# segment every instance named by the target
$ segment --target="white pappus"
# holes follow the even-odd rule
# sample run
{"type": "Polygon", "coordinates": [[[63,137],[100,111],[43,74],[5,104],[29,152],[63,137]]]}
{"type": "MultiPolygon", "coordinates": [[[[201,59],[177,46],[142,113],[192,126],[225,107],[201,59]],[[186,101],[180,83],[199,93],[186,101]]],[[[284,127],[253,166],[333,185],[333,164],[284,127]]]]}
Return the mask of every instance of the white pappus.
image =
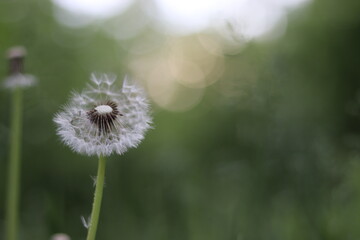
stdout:
{"type": "Polygon", "coordinates": [[[18,74],[13,74],[5,78],[4,82],[3,84],[4,88],[11,89],[21,88],[25,88],[33,86],[37,83],[37,79],[32,75],[28,74],[16,73],[18,74]]]}
{"type": "Polygon", "coordinates": [[[104,74],[97,76],[92,73],[91,82],[81,93],[74,93],[71,98],[69,103],[64,107],[62,111],[56,114],[54,121],[57,125],[57,133],[61,138],[63,142],[76,152],[87,155],[108,156],[113,153],[122,154],[129,148],[136,147],[143,139],[146,132],[151,126],[152,120],[149,113],[149,105],[143,89],[126,77],[121,88],[116,86],[116,76],[104,74]]]}

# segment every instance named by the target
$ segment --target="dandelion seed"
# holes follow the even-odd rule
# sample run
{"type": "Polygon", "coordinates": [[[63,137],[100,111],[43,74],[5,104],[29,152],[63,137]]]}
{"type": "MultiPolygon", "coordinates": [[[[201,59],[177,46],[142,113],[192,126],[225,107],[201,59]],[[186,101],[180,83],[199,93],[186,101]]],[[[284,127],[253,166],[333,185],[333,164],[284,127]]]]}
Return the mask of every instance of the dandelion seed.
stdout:
{"type": "Polygon", "coordinates": [[[97,186],[96,185],[96,183],[97,177],[95,176],[90,176],[93,181],[93,187],[97,186]]]}
{"type": "Polygon", "coordinates": [[[35,78],[30,75],[24,74],[24,59],[26,52],[24,47],[14,47],[9,49],[7,56],[9,64],[9,72],[8,76],[3,83],[3,87],[13,90],[11,94],[12,98],[10,110],[10,129],[11,127],[8,170],[7,189],[7,195],[5,219],[6,227],[5,226],[6,239],[10,240],[17,239],[18,231],[19,208],[18,207],[20,192],[20,187],[21,151],[22,121],[22,88],[29,87],[35,83],[35,78]]]}
{"type": "Polygon", "coordinates": [[[122,154],[129,148],[136,147],[144,137],[145,132],[150,128],[151,121],[151,117],[149,116],[148,103],[143,90],[133,83],[126,77],[123,82],[122,88],[116,87],[116,77],[111,75],[104,74],[100,76],[95,76],[94,73],[91,77],[91,82],[82,93],[74,93],[68,105],[60,112],[55,116],[54,120],[57,125],[57,133],[61,138],[65,144],[80,154],[95,155],[99,156],[98,169],[95,187],[94,199],[90,221],[86,221],[83,216],[81,219],[83,224],[88,230],[87,240],[95,240],[101,205],[105,177],[106,157],[113,153],[122,154]]]}
{"type": "Polygon", "coordinates": [[[148,102],[142,89],[127,78],[124,79],[122,88],[116,87],[116,77],[104,74],[99,76],[93,74],[91,78],[91,82],[82,93],[74,93],[68,105],[64,107],[63,111],[57,114],[54,119],[58,126],[57,131],[63,142],[76,152],[87,155],[108,156],[113,153],[122,154],[130,148],[135,147],[139,144],[144,137],[145,132],[150,128],[151,118],[149,115],[148,102]]]}
{"type": "Polygon", "coordinates": [[[26,55],[26,51],[24,47],[20,46],[16,47],[14,47],[9,49],[7,56],[9,61],[9,72],[8,77],[6,77],[4,81],[3,86],[8,89],[22,88],[26,88],[35,85],[37,81],[35,77],[29,74],[25,74],[24,71],[24,59],[26,55]]]}
{"type": "MultiPolygon", "coordinates": [[[[93,181],[93,187],[96,187],[97,180],[97,176],[90,176],[93,181]]],[[[106,183],[104,179],[104,187],[106,187],[106,183]]]]}
{"type": "Polygon", "coordinates": [[[83,225],[86,229],[88,229],[90,225],[89,222],[90,222],[90,218],[89,217],[87,221],[83,216],[81,216],[81,220],[83,225]]]}

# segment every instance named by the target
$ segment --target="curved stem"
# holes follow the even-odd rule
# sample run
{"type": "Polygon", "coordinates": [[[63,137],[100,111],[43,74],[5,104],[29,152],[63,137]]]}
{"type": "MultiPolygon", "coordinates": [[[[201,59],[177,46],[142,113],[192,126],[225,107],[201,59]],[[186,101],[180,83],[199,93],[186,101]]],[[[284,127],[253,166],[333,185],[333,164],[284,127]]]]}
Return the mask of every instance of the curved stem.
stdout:
{"type": "Polygon", "coordinates": [[[6,236],[5,240],[16,240],[18,231],[18,209],[20,182],[20,159],[21,143],[22,121],[22,94],[21,89],[15,89],[13,93],[12,100],[11,118],[10,153],[8,165],[7,193],[6,208],[6,236]]]}
{"type": "Polygon", "coordinates": [[[87,240],[95,240],[96,233],[99,217],[102,198],[104,182],[105,174],[106,158],[100,155],[99,160],[98,167],[98,171],[96,181],[96,185],[94,197],[94,200],[92,208],[91,218],[88,231],[87,240]]]}

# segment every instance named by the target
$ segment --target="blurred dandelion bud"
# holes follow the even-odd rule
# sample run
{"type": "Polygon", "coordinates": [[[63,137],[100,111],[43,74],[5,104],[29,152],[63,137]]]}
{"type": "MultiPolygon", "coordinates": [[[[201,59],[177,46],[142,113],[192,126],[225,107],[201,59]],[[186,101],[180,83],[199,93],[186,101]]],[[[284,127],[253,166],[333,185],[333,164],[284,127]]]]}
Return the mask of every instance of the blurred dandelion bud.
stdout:
{"type": "Polygon", "coordinates": [[[71,238],[66,234],[62,233],[59,233],[52,235],[50,239],[51,240],[71,240],[71,238]]]}
{"type": "Polygon", "coordinates": [[[36,82],[36,78],[33,76],[29,74],[25,74],[24,71],[24,61],[26,54],[26,50],[24,47],[20,46],[16,46],[9,49],[7,53],[7,57],[9,64],[8,77],[6,77],[4,83],[4,87],[10,89],[20,88],[24,88],[32,86],[37,83],[36,82]]]}
{"type": "Polygon", "coordinates": [[[142,88],[135,84],[126,76],[121,87],[116,87],[116,76],[104,74],[97,76],[93,73],[91,77],[91,82],[82,93],[74,93],[69,102],[62,111],[55,115],[54,121],[57,125],[57,133],[66,145],[76,152],[87,155],[108,156],[113,153],[122,154],[129,148],[136,147],[144,137],[145,132],[149,129],[152,121],[149,112],[149,106],[148,101],[142,88]]]}

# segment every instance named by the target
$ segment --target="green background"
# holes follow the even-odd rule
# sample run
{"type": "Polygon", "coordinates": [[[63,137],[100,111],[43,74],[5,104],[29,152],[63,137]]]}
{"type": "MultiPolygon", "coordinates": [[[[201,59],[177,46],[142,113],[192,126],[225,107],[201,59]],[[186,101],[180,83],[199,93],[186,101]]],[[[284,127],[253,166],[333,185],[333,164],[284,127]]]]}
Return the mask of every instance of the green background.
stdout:
{"type": "MultiPolygon", "coordinates": [[[[309,4],[290,13],[286,34],[271,41],[250,41],[236,54],[223,54],[225,70],[217,82],[207,87],[203,99],[190,110],[179,112],[169,111],[153,104],[154,129],[148,132],[145,139],[137,149],[132,149],[122,156],[111,156],[108,162],[106,183],[97,239],[156,240],[263,240],[315,240],[319,239],[340,240],[360,239],[360,12],[360,0],[315,0],[309,4]]],[[[85,86],[92,71],[115,72],[121,79],[127,72],[127,60],[130,54],[125,47],[152,35],[160,38],[167,34],[150,27],[134,38],[121,41],[113,39],[99,30],[99,25],[107,25],[105,20],[86,27],[73,29],[65,27],[54,21],[52,3],[42,0],[0,1],[0,54],[4,54],[9,47],[20,44],[27,48],[26,70],[40,79],[38,85],[24,91],[24,112],[20,219],[21,223],[21,239],[49,239],[52,234],[59,232],[67,233],[74,239],[85,239],[86,231],[79,218],[90,214],[94,188],[92,177],[96,174],[97,158],[78,155],[62,144],[56,133],[52,117],[67,102],[71,90],[79,91],[85,86]]],[[[10,92],[2,88],[0,92],[0,205],[5,206],[6,171],[8,152],[10,92]]],[[[3,238],[5,208],[0,207],[0,240],[3,238]]],[[[3,57],[0,72],[5,79],[8,65],[3,57]]],[[[141,0],[130,9],[136,16],[141,0]]]]}

